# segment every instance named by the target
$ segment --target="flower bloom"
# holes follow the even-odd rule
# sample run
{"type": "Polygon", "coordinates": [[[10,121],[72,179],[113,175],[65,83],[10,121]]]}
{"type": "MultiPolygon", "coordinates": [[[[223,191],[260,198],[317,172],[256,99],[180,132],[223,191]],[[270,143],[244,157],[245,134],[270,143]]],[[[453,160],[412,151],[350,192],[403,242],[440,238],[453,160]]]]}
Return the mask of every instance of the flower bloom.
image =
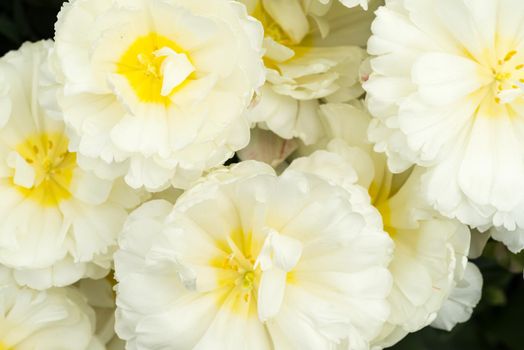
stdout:
{"type": "MultiPolygon", "coordinates": [[[[385,155],[373,153],[366,136],[371,117],[360,104],[326,104],[320,108],[328,139],[319,144],[325,149],[317,151],[308,157],[296,159],[291,168],[318,174],[336,183],[345,184],[353,182],[358,177],[358,183],[368,189],[372,203],[380,212],[385,230],[390,236],[395,244],[392,261],[389,266],[393,279],[393,289],[388,298],[391,308],[390,316],[380,335],[372,343],[377,348],[389,347],[411,332],[417,331],[431,323],[457,285],[463,282],[470,242],[470,234],[467,227],[456,220],[445,218],[429,206],[421,195],[421,176],[425,170],[417,167],[410,173],[395,176],[387,168],[385,155]]],[[[476,283],[462,294],[463,298],[469,301],[470,311],[478,302],[479,285],[476,283]]],[[[448,312],[441,317],[446,321],[451,320],[453,316],[448,312]]]]}
{"type": "Polygon", "coordinates": [[[71,287],[61,288],[53,288],[46,291],[37,291],[27,288],[21,288],[15,282],[8,269],[0,267],[0,286],[1,290],[0,307],[0,349],[32,349],[51,350],[62,349],[95,350],[104,350],[103,346],[94,335],[95,329],[95,317],[94,312],[86,303],[81,294],[71,287]]]}
{"type": "Polygon", "coordinates": [[[524,248],[524,92],[524,50],[522,46],[524,2],[501,0],[479,1],[425,0],[420,1],[389,1],[377,11],[377,17],[372,26],[373,35],[368,44],[368,53],[378,56],[371,61],[373,73],[364,87],[368,93],[368,105],[375,118],[370,130],[370,136],[376,144],[376,150],[387,153],[391,170],[400,172],[414,163],[429,169],[424,179],[425,194],[432,205],[446,216],[457,218],[462,222],[484,230],[492,226],[497,226],[495,237],[504,241],[504,232],[513,231],[517,237],[511,237],[513,251],[524,248]]]}
{"type": "Polygon", "coordinates": [[[107,273],[111,265],[111,255],[119,232],[127,215],[126,208],[139,204],[139,198],[122,184],[98,179],[91,173],[78,168],[76,153],[68,151],[68,140],[63,122],[51,118],[42,106],[53,104],[43,101],[53,95],[45,94],[46,89],[40,85],[40,78],[44,73],[51,44],[47,41],[33,44],[24,44],[19,51],[12,52],[0,59],[0,86],[4,87],[2,97],[7,103],[2,105],[2,115],[0,126],[0,241],[0,263],[15,269],[14,275],[19,283],[40,289],[71,284],[83,276],[100,277],[107,273]]]}
{"type": "Polygon", "coordinates": [[[181,196],[174,206],[162,200],[148,202],[131,214],[125,226],[115,258],[117,284],[117,334],[127,341],[127,349],[288,349],[331,349],[343,343],[358,344],[360,349],[366,349],[369,340],[379,332],[389,314],[386,299],[391,287],[391,279],[386,267],[390,258],[391,240],[380,228],[380,218],[369,202],[369,198],[361,187],[353,186],[349,190],[329,183],[316,176],[295,171],[287,171],[278,177],[268,165],[256,162],[242,162],[230,168],[215,171],[181,196]]]}
{"type": "Polygon", "coordinates": [[[56,28],[55,67],[64,85],[59,101],[64,111],[65,122],[72,130],[72,143],[84,167],[96,170],[101,177],[110,177],[124,173],[127,184],[136,188],[144,186],[149,190],[162,190],[171,183],[178,187],[185,187],[205,170],[220,165],[249,142],[249,125],[245,117],[245,111],[252,99],[254,91],[263,84],[265,77],[261,49],[263,33],[260,24],[248,16],[243,5],[230,0],[102,0],[75,0],[66,4],[60,13],[56,28]]]}
{"type": "Polygon", "coordinates": [[[329,10],[317,8],[313,3],[299,0],[280,1],[276,0],[242,0],[248,7],[249,13],[260,21],[264,28],[264,45],[265,51],[264,60],[267,70],[267,82],[260,91],[260,95],[249,114],[250,120],[286,139],[297,137],[308,144],[313,143],[320,137],[319,132],[321,128],[316,113],[319,98],[327,98],[331,100],[344,101],[360,96],[363,92],[359,79],[359,67],[365,56],[365,52],[361,47],[348,45],[351,39],[333,32],[328,36],[329,20],[325,18],[329,10]],[[328,44],[321,44],[327,35],[331,42],[328,44]]]}

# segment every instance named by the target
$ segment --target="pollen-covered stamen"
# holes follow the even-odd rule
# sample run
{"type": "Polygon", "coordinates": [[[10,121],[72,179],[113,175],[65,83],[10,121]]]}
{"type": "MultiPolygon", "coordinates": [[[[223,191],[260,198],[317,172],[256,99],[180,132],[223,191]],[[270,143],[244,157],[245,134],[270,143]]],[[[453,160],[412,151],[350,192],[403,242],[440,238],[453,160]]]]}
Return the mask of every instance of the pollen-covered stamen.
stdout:
{"type": "Polygon", "coordinates": [[[515,62],[519,56],[517,51],[514,50],[507,53],[502,59],[498,60],[497,65],[492,71],[494,77],[495,91],[495,99],[496,103],[510,103],[519,98],[524,97],[524,64],[520,62],[515,62]]]}
{"type": "Polygon", "coordinates": [[[228,258],[224,261],[212,264],[225,274],[218,278],[226,285],[232,287],[230,293],[237,296],[237,300],[240,304],[235,304],[233,309],[242,309],[241,303],[248,306],[257,291],[258,281],[260,277],[260,270],[255,267],[255,262],[249,255],[250,247],[243,244],[238,244],[232,237],[226,237],[226,244],[230,252],[228,258]],[[234,271],[233,278],[229,271],[234,271]]]}
{"type": "Polygon", "coordinates": [[[241,287],[246,290],[252,290],[254,285],[255,279],[255,272],[253,271],[247,271],[242,277],[242,282],[241,287]]]}

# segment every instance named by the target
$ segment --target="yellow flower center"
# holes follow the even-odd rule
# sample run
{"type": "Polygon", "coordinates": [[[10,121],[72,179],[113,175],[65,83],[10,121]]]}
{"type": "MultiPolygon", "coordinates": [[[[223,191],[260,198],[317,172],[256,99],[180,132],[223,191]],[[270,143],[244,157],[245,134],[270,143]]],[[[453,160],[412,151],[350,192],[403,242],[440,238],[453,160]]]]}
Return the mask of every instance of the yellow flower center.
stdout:
{"type": "Polygon", "coordinates": [[[228,237],[226,241],[220,245],[226,256],[217,257],[211,260],[211,266],[215,268],[218,273],[217,278],[221,286],[225,287],[225,292],[219,302],[223,305],[227,305],[233,312],[241,314],[256,314],[256,294],[260,277],[260,269],[255,267],[255,258],[258,245],[253,242],[251,234],[244,234],[241,230],[237,230],[228,237]]]}
{"type": "Polygon", "coordinates": [[[513,50],[507,53],[503,58],[498,60],[496,66],[491,69],[494,81],[494,99],[497,104],[501,104],[513,102],[515,99],[524,97],[524,63],[520,62],[515,62],[519,52],[513,50]]]}
{"type": "Polygon", "coordinates": [[[0,350],[14,350],[16,349],[12,347],[8,347],[2,343],[0,343],[0,350]]]}
{"type": "Polygon", "coordinates": [[[183,50],[172,40],[156,33],[151,33],[147,35],[137,38],[121,57],[117,64],[117,73],[125,77],[136,95],[140,102],[170,105],[171,101],[170,97],[186,83],[194,78],[193,73],[193,67],[187,53],[183,50]]]}
{"type": "Polygon", "coordinates": [[[24,187],[15,184],[13,178],[11,182],[24,196],[38,203],[43,206],[55,206],[62,201],[71,197],[69,190],[73,175],[73,172],[76,167],[76,154],[68,152],[68,139],[61,133],[42,133],[29,137],[15,148],[18,153],[33,170],[35,175],[32,187],[24,187]]]}

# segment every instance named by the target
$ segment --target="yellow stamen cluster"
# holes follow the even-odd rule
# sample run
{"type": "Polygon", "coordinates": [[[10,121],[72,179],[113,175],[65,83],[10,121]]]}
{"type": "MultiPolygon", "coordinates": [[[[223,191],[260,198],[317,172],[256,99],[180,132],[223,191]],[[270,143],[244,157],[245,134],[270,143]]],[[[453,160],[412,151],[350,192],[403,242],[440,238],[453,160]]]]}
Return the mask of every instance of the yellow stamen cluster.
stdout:
{"type": "Polygon", "coordinates": [[[44,206],[55,206],[62,201],[71,197],[69,190],[73,175],[73,172],[76,167],[76,154],[68,151],[68,139],[61,133],[41,133],[29,137],[16,148],[17,153],[33,168],[35,175],[34,185],[30,189],[13,184],[25,197],[35,201],[44,206]]]}
{"type": "Polygon", "coordinates": [[[221,247],[225,255],[211,260],[211,265],[218,270],[218,278],[219,284],[225,288],[224,298],[230,299],[229,303],[220,302],[224,305],[229,305],[232,310],[238,313],[255,312],[255,304],[251,303],[256,296],[260,275],[260,269],[255,268],[254,250],[255,246],[251,240],[252,234],[244,235],[239,229],[238,232],[234,232],[221,247]]]}
{"type": "Polygon", "coordinates": [[[491,70],[494,78],[495,88],[495,102],[499,104],[502,102],[500,96],[501,93],[510,90],[522,90],[524,96],[524,89],[518,84],[524,84],[524,63],[515,63],[515,57],[518,56],[518,51],[512,50],[507,53],[503,58],[498,60],[496,66],[491,70]]]}

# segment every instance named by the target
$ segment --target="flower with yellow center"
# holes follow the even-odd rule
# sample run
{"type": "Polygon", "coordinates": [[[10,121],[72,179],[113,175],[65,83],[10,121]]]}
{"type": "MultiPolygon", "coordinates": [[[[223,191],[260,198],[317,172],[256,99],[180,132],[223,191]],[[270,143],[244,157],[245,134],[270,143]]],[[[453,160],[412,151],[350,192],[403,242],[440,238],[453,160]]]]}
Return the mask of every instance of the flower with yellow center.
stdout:
{"type": "Polygon", "coordinates": [[[375,118],[370,129],[370,137],[376,144],[376,150],[388,154],[390,169],[399,173],[414,163],[429,169],[424,178],[424,192],[430,203],[443,214],[484,231],[494,225],[499,233],[495,237],[506,242],[516,252],[524,247],[524,70],[523,33],[519,24],[523,21],[524,3],[510,0],[465,1],[443,0],[401,1],[389,1],[377,11],[377,17],[372,26],[373,34],[368,45],[369,54],[378,56],[371,60],[373,72],[365,85],[369,108],[375,118]]]}
{"type": "MultiPolygon", "coordinates": [[[[468,228],[457,221],[443,217],[430,207],[421,195],[421,176],[425,170],[420,168],[401,174],[392,174],[387,168],[385,155],[373,153],[372,146],[367,139],[367,130],[372,118],[360,103],[355,102],[351,104],[326,104],[321,107],[322,120],[325,127],[326,140],[318,145],[320,149],[307,157],[296,159],[289,168],[318,174],[336,183],[347,186],[357,182],[368,190],[372,203],[380,212],[385,230],[396,244],[389,269],[393,277],[393,289],[388,298],[392,311],[382,331],[373,341],[374,348],[390,347],[410,332],[416,331],[430,324],[435,318],[456,285],[463,280],[469,248],[470,236],[468,228]]],[[[462,294],[463,299],[471,300],[469,314],[465,312],[460,322],[469,319],[473,307],[478,302],[479,284],[475,282],[474,287],[462,294]]],[[[443,315],[440,321],[449,324],[448,319],[454,316],[448,309],[447,315],[443,315]]],[[[302,150],[306,155],[308,150],[302,150]]]]}
{"type": "MultiPolygon", "coordinates": [[[[241,0],[248,8],[249,13],[261,22],[265,33],[264,44],[265,51],[264,60],[267,70],[267,81],[249,114],[250,120],[286,139],[297,137],[308,144],[318,141],[320,126],[316,113],[317,99],[322,98],[339,101],[345,101],[360,96],[363,92],[359,79],[359,67],[365,56],[365,50],[353,44],[353,38],[346,36],[346,32],[341,30],[339,36],[337,28],[328,35],[332,14],[340,10],[338,3],[329,14],[327,9],[320,11],[311,1],[295,0],[284,1],[274,0],[241,0]]],[[[353,20],[358,17],[349,15],[350,10],[340,5],[342,12],[340,16],[346,15],[353,20]]],[[[339,27],[347,28],[353,25],[349,20],[339,27]]],[[[334,19],[333,23],[338,27],[339,21],[334,19]]]]}
{"type": "Polygon", "coordinates": [[[247,15],[244,6],[234,1],[222,0],[77,0],[67,2],[60,13],[56,28],[53,62],[57,75],[63,84],[59,99],[75,150],[83,167],[96,171],[99,176],[106,178],[124,175],[127,183],[134,188],[144,187],[152,191],[161,191],[171,184],[182,189],[207,170],[223,163],[249,142],[249,123],[244,114],[251,103],[255,91],[264,83],[265,75],[262,59],[262,29],[259,23],[247,15]]]}
{"type": "Polygon", "coordinates": [[[162,200],[148,202],[131,214],[125,226],[115,258],[117,284],[117,334],[127,341],[127,349],[145,350],[164,347],[182,349],[331,349],[345,342],[367,344],[380,330],[388,316],[386,299],[392,283],[386,268],[392,243],[380,227],[380,219],[362,188],[355,186],[350,190],[331,184],[316,176],[293,171],[277,176],[269,166],[256,162],[242,162],[230,168],[217,170],[184,193],[174,205],[162,200]]]}
{"type": "Polygon", "coordinates": [[[329,47],[323,47],[319,45],[321,41],[315,34],[319,29],[311,25],[307,7],[299,0],[291,0],[286,2],[275,0],[242,0],[248,7],[249,13],[263,24],[265,37],[263,46],[266,50],[264,58],[268,72],[268,83],[277,94],[293,97],[298,100],[309,100],[319,98],[328,98],[332,95],[337,94],[342,95],[336,99],[348,100],[359,96],[364,91],[360,88],[358,71],[364,56],[364,50],[355,46],[344,45],[342,39],[337,46],[329,47]]]}
{"type": "Polygon", "coordinates": [[[44,291],[36,291],[29,288],[23,288],[18,286],[13,279],[10,271],[4,267],[0,267],[0,284],[1,288],[0,309],[0,350],[16,350],[37,349],[46,350],[67,349],[90,350],[100,350],[105,349],[95,335],[95,315],[92,309],[87,304],[81,294],[73,288],[69,287],[63,288],[54,288],[44,291]]]}
{"type": "Polygon", "coordinates": [[[110,269],[112,250],[116,244],[116,237],[127,215],[126,209],[138,204],[140,199],[120,182],[101,180],[78,166],[76,153],[69,151],[70,142],[66,134],[63,122],[51,118],[45,106],[53,106],[52,94],[44,94],[43,76],[47,67],[47,57],[51,48],[51,42],[41,42],[34,44],[26,44],[18,51],[9,53],[0,59],[0,79],[6,88],[5,98],[10,104],[4,124],[0,124],[0,196],[2,200],[0,204],[0,263],[14,269],[14,276],[19,283],[40,289],[71,284],[84,276],[101,277],[110,269]]]}

